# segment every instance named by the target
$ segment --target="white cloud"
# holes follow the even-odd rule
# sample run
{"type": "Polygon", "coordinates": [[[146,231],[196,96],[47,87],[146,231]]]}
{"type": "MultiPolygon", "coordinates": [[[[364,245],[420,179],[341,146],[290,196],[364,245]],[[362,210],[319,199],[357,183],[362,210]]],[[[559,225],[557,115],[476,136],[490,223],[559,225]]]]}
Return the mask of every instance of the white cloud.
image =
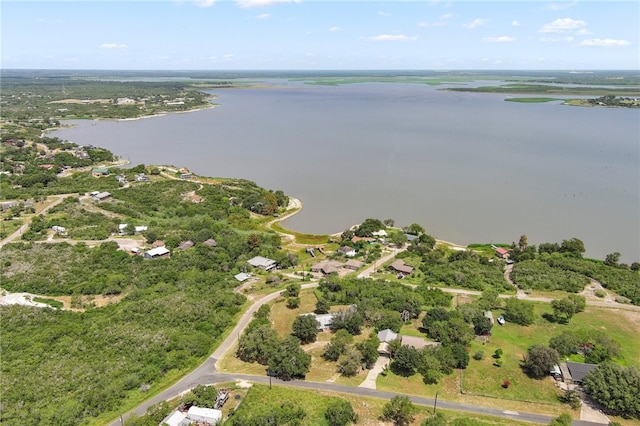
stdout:
{"type": "Polygon", "coordinates": [[[255,18],[261,20],[268,19],[273,15],[266,13],[265,14],[261,14],[256,16],[255,18]]]}
{"type": "Polygon", "coordinates": [[[100,45],[101,50],[102,49],[127,49],[128,47],[129,46],[125,44],[109,43],[104,43],[100,45]]]}
{"type": "Polygon", "coordinates": [[[414,37],[403,35],[381,34],[376,36],[366,37],[366,40],[371,41],[413,41],[417,40],[417,37],[414,37]]]}
{"type": "Polygon", "coordinates": [[[515,27],[519,27],[521,25],[519,21],[517,20],[513,20],[511,24],[511,25],[515,27]]]}
{"type": "Polygon", "coordinates": [[[591,33],[586,29],[582,29],[577,31],[574,33],[577,35],[587,35],[591,33]]]}
{"type": "Polygon", "coordinates": [[[343,30],[342,28],[337,26],[332,26],[334,27],[329,28],[329,31],[334,32],[339,32],[343,30]]]}
{"type": "Polygon", "coordinates": [[[386,12],[380,11],[378,12],[377,13],[378,16],[386,17],[391,16],[391,14],[386,12]]]}
{"type": "Polygon", "coordinates": [[[194,4],[198,7],[204,8],[209,7],[210,7],[214,4],[216,0],[194,0],[194,4]]]}
{"type": "Polygon", "coordinates": [[[454,14],[452,13],[448,13],[439,17],[439,19],[443,20],[447,20],[453,18],[454,16],[454,14]]]}
{"type": "Polygon", "coordinates": [[[541,42],[570,42],[574,41],[574,37],[569,36],[567,37],[543,37],[538,40],[541,42]]]}
{"type": "Polygon", "coordinates": [[[578,3],[577,0],[575,0],[570,2],[556,3],[552,3],[549,7],[549,9],[554,11],[563,10],[570,8],[574,6],[578,3]]]}
{"type": "Polygon", "coordinates": [[[223,56],[223,60],[226,61],[230,61],[234,59],[235,57],[235,55],[231,54],[227,54],[223,56]]]}
{"type": "Polygon", "coordinates": [[[549,23],[544,25],[538,32],[545,33],[558,33],[571,31],[578,30],[586,26],[586,22],[581,20],[574,20],[570,18],[561,18],[549,23]]]}
{"type": "Polygon", "coordinates": [[[482,39],[482,41],[487,42],[497,43],[510,42],[516,41],[516,38],[507,36],[501,36],[497,37],[486,37],[482,39]]]}
{"type": "Polygon", "coordinates": [[[467,24],[463,24],[464,27],[468,29],[474,29],[487,24],[488,22],[488,20],[478,18],[467,24]]]}
{"type": "Polygon", "coordinates": [[[603,39],[589,39],[581,42],[580,45],[583,46],[608,47],[615,46],[626,46],[632,44],[627,40],[603,39]]]}
{"type": "Polygon", "coordinates": [[[268,7],[276,4],[287,3],[299,3],[301,0],[236,0],[236,4],[242,8],[263,7],[268,7]]]}

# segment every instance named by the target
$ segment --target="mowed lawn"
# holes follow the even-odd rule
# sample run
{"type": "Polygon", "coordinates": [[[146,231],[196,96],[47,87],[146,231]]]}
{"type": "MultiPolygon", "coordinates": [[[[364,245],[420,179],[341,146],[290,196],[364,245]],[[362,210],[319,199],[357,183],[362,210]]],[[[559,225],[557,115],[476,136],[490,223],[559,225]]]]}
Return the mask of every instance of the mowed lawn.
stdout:
{"type": "MultiPolygon", "coordinates": [[[[569,324],[561,324],[549,321],[541,315],[552,313],[550,305],[538,302],[535,306],[536,320],[533,325],[525,327],[510,323],[503,326],[496,325],[488,342],[472,341],[469,351],[470,359],[468,368],[444,378],[436,385],[425,385],[419,374],[406,378],[397,376],[389,372],[386,377],[379,375],[377,383],[379,389],[433,397],[437,390],[441,397],[451,400],[468,401],[470,396],[484,396],[506,400],[538,403],[554,412],[558,407],[570,412],[567,406],[559,402],[558,396],[562,394],[549,377],[539,380],[531,379],[524,374],[520,368],[521,362],[529,347],[535,344],[549,345],[549,339],[565,330],[574,329],[601,330],[620,344],[621,354],[616,361],[622,364],[640,366],[640,348],[637,344],[637,337],[640,333],[640,312],[594,307],[589,307],[583,312],[574,316],[569,324]],[[503,350],[501,367],[496,366],[492,356],[497,349],[503,350]],[[473,360],[473,355],[479,351],[484,352],[484,360],[473,360]],[[506,389],[502,386],[506,379],[511,384],[506,389]]],[[[414,335],[417,330],[410,331],[404,327],[402,333],[414,335]]],[[[496,310],[493,316],[498,317],[501,311],[496,310]]]]}

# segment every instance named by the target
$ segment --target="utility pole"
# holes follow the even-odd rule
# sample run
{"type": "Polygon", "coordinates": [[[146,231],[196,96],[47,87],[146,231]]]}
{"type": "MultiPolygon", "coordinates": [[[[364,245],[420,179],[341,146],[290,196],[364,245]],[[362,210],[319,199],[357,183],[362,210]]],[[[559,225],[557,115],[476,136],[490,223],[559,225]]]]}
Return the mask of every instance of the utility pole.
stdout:
{"type": "Polygon", "coordinates": [[[434,403],[434,416],[436,413],[437,403],[438,395],[438,391],[436,391],[434,403]]]}

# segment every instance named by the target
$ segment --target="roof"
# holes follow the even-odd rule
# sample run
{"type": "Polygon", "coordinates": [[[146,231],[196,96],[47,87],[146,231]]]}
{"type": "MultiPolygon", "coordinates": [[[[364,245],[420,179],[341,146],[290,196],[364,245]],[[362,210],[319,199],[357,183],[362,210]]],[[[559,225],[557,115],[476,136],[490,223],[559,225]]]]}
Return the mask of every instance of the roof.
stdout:
{"type": "Polygon", "coordinates": [[[357,269],[361,268],[364,264],[364,262],[353,259],[349,259],[346,263],[345,261],[344,267],[351,269],[357,269]]]}
{"type": "Polygon", "coordinates": [[[241,282],[245,281],[251,277],[252,276],[248,274],[243,272],[241,273],[239,273],[234,276],[235,279],[241,282]]]}
{"type": "Polygon", "coordinates": [[[185,419],[188,418],[186,414],[180,411],[174,411],[162,421],[162,425],[166,424],[169,426],[180,426],[185,419]]]}
{"type": "Polygon", "coordinates": [[[157,240],[152,243],[152,247],[163,247],[165,246],[165,242],[161,240],[157,240]]]}
{"type": "Polygon", "coordinates": [[[568,369],[571,374],[571,377],[574,382],[582,382],[585,376],[591,371],[597,368],[597,364],[576,363],[578,362],[567,361],[566,363],[568,369]]]}
{"type": "Polygon", "coordinates": [[[403,260],[399,259],[396,259],[390,266],[390,267],[398,272],[406,274],[408,274],[412,273],[414,269],[413,266],[407,265],[403,260]]]}
{"type": "Polygon", "coordinates": [[[384,237],[388,235],[386,231],[384,230],[381,230],[372,232],[372,233],[373,236],[384,237]]]}
{"type": "Polygon", "coordinates": [[[217,424],[222,418],[222,411],[217,409],[205,408],[193,406],[188,409],[187,415],[191,420],[198,421],[203,421],[207,422],[211,424],[217,424]]]}
{"type": "Polygon", "coordinates": [[[112,195],[108,192],[100,192],[92,196],[95,198],[100,199],[108,198],[112,195]]]}
{"type": "Polygon", "coordinates": [[[311,266],[311,271],[320,271],[326,274],[334,273],[339,271],[338,270],[342,265],[338,262],[330,260],[325,260],[315,264],[311,266]]]}
{"type": "Polygon", "coordinates": [[[319,325],[318,328],[324,330],[330,327],[332,323],[334,318],[334,314],[310,314],[316,317],[314,318],[318,321],[319,325]]]}
{"type": "Polygon", "coordinates": [[[194,242],[190,240],[189,240],[182,242],[178,247],[178,249],[185,250],[194,246],[194,242]]]}
{"type": "Polygon", "coordinates": [[[169,253],[170,252],[166,247],[162,246],[161,247],[157,247],[149,250],[145,253],[145,256],[149,257],[153,257],[162,256],[169,253]]]}
{"type": "Polygon", "coordinates": [[[398,338],[398,334],[394,332],[390,329],[386,329],[378,332],[377,335],[378,339],[382,342],[390,342],[395,340],[398,338]]]}
{"type": "Polygon", "coordinates": [[[248,262],[251,266],[258,267],[265,269],[269,269],[275,266],[276,264],[275,260],[274,260],[260,256],[256,256],[253,258],[248,260],[248,262]]]}
{"type": "Polygon", "coordinates": [[[509,250],[501,247],[498,247],[495,249],[496,253],[497,253],[501,255],[505,255],[509,253],[509,250]]]}
{"type": "Polygon", "coordinates": [[[217,246],[217,242],[212,238],[211,238],[207,240],[202,243],[210,247],[215,247],[217,246]]]}

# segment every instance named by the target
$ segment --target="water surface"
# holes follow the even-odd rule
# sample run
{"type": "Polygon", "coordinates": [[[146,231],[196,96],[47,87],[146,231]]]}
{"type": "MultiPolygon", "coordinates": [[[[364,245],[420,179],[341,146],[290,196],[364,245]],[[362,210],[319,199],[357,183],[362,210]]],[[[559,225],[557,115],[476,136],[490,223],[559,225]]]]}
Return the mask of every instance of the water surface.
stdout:
{"type": "Polygon", "coordinates": [[[281,189],[305,202],[303,211],[285,222],[285,226],[301,232],[336,233],[368,217],[395,219],[396,225],[421,224],[435,237],[463,244],[474,242],[513,242],[526,233],[530,243],[557,242],[574,237],[584,240],[588,256],[603,259],[605,255],[618,250],[626,262],[640,260],[640,111],[627,109],[571,107],[556,103],[534,104],[504,102],[505,95],[447,92],[426,85],[394,83],[368,83],[339,86],[310,86],[291,82],[288,86],[263,89],[219,89],[216,109],[124,122],[107,121],[82,123],[79,127],[60,131],[54,135],[77,142],[105,147],[135,163],[184,165],[199,175],[248,178],[269,189],[281,189]]]}

